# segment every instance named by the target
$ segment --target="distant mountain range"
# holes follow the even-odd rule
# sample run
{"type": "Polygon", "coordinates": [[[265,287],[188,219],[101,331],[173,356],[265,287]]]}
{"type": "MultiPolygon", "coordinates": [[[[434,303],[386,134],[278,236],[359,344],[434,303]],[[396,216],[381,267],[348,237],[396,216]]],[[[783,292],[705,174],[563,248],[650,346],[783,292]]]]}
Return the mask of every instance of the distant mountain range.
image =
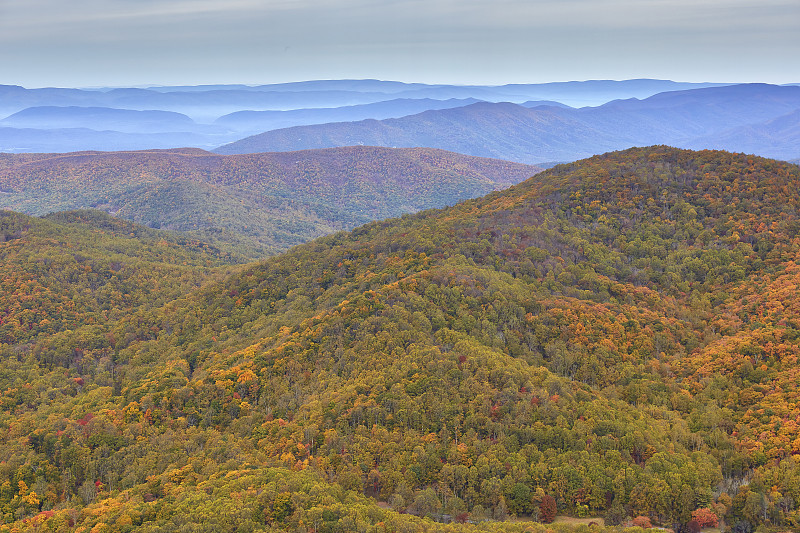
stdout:
{"type": "Polygon", "coordinates": [[[222,128],[211,125],[198,124],[188,116],[173,111],[120,109],[103,107],[59,106],[38,106],[25,109],[0,120],[0,149],[9,152],[53,152],[90,150],[123,150],[171,148],[185,146],[213,147],[214,141],[223,142],[234,140],[237,136],[222,128]]]}
{"type": "Polygon", "coordinates": [[[800,108],[787,114],[760,123],[741,126],[713,135],[696,139],[685,145],[693,148],[725,149],[730,151],[770,155],[779,158],[784,158],[800,154],[800,108]]]}
{"type": "Polygon", "coordinates": [[[64,128],[90,128],[96,130],[113,130],[121,132],[143,132],[190,131],[198,125],[186,115],[170,111],[151,110],[145,111],[96,107],[69,106],[65,107],[51,106],[40,106],[27,108],[1,120],[0,125],[19,128],[57,129],[64,128]]]}
{"type": "Polygon", "coordinates": [[[461,155],[434,149],[395,149],[372,147],[353,147],[311,151],[223,156],[196,149],[107,153],[87,152],[63,154],[0,154],[0,208],[36,215],[72,209],[95,208],[150,227],[187,231],[212,242],[236,243],[233,250],[240,259],[257,257],[281,251],[317,236],[351,228],[373,220],[393,217],[426,209],[446,206],[516,184],[542,170],[528,165],[461,155]]]}
{"type": "Polygon", "coordinates": [[[370,119],[396,118],[436,109],[447,109],[469,105],[478,102],[475,98],[439,100],[426,98],[422,99],[402,98],[368,104],[330,108],[316,108],[279,111],[240,111],[219,117],[214,123],[240,132],[261,132],[288,127],[336,122],[346,122],[370,119]]]}
{"type": "Polygon", "coordinates": [[[16,86],[0,86],[0,112],[9,114],[29,107],[50,106],[106,107],[139,110],[167,110],[187,114],[200,121],[210,121],[224,114],[247,109],[291,109],[307,107],[327,107],[368,103],[395,98],[384,93],[327,90],[323,91],[287,91],[224,89],[197,91],[159,91],[136,88],[125,88],[90,90],[51,88],[45,89],[27,89],[16,86]]]}
{"type": "Polygon", "coordinates": [[[152,149],[167,149],[185,146],[212,148],[222,142],[231,141],[230,136],[212,136],[189,132],[131,133],[115,131],[105,131],[86,128],[61,128],[53,129],[13,128],[0,126],[0,152],[22,153],[72,152],[90,149],[105,151],[152,149]]]}
{"type": "Polygon", "coordinates": [[[601,106],[577,109],[553,106],[526,107],[508,103],[478,103],[459,108],[428,111],[403,118],[317,125],[269,131],[219,148],[216,153],[240,153],[353,145],[406,146],[431,146],[467,154],[533,163],[557,160],[570,161],[598,153],[640,145],[667,144],[683,147],[700,148],[710,147],[755,153],[765,156],[787,159],[797,156],[800,137],[796,112],[800,107],[800,87],[759,84],[746,84],[661,93],[642,100],[632,99],[612,101],[601,106]]]}
{"type": "Polygon", "coordinates": [[[29,89],[12,85],[0,85],[0,114],[8,115],[29,107],[40,106],[66,106],[107,107],[142,110],[156,109],[183,112],[200,121],[241,110],[281,110],[320,107],[336,107],[369,103],[402,98],[439,100],[472,98],[488,101],[504,101],[555,100],[571,106],[598,105],[614,99],[635,97],[643,98],[665,91],[724,85],[728,84],[688,83],[665,80],[638,79],[621,81],[599,80],[534,84],[517,84],[497,86],[478,86],[435,85],[374,80],[321,80],[256,86],[230,85],[84,89],[54,88],[29,89]]]}
{"type": "Polygon", "coordinates": [[[215,153],[230,154],[269,151],[288,151],[300,149],[355,145],[368,145],[401,147],[430,146],[466,154],[526,162],[576,159],[572,156],[578,151],[584,156],[611,150],[618,144],[616,137],[593,128],[579,119],[572,119],[561,113],[561,108],[551,107],[530,109],[516,104],[482,102],[463,107],[445,110],[435,110],[396,119],[376,120],[297,127],[270,131],[217,148],[215,153]]]}
{"type": "Polygon", "coordinates": [[[130,150],[189,146],[211,149],[250,135],[278,128],[333,122],[400,117],[432,109],[441,109],[483,101],[497,102],[509,101],[531,106],[549,102],[557,106],[597,105],[617,98],[644,97],[664,91],[708,86],[713,84],[681,83],[663,80],[596,81],[497,86],[453,86],[371,80],[323,80],[258,86],[220,85],[130,88],[69,89],[57,88],[26,89],[18,86],[0,85],[0,152],[64,152],[86,150],[130,150]],[[177,117],[165,118],[160,126],[146,120],[145,115],[123,114],[125,110],[153,113],[161,110],[188,116],[193,122],[177,117]]]}
{"type": "Polygon", "coordinates": [[[603,152],[635,146],[664,144],[695,149],[716,148],[784,159],[799,157],[800,136],[797,131],[800,86],[701,84],[643,79],[484,86],[433,85],[373,80],[325,80],[256,86],[227,85],[92,89],[26,89],[15,86],[0,86],[0,123],[0,151],[13,153],[166,149],[190,146],[227,154],[362,145],[393,147],[434,147],[472,155],[533,163],[571,161],[603,152]]]}

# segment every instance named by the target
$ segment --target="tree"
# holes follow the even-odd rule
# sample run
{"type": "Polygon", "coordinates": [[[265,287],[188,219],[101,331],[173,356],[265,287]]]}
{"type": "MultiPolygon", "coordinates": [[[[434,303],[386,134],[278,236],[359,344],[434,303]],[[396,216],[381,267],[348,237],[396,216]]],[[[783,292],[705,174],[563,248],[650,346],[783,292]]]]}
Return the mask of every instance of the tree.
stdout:
{"type": "Polygon", "coordinates": [[[697,521],[701,528],[706,527],[717,527],[718,523],[718,517],[711,509],[707,508],[702,508],[696,510],[692,512],[692,519],[697,521]]]}
{"type": "Polygon", "coordinates": [[[508,502],[509,511],[513,514],[518,515],[529,513],[531,509],[531,492],[528,486],[522,483],[517,483],[513,486],[508,502]]]}
{"type": "Polygon", "coordinates": [[[277,495],[276,496],[269,512],[269,518],[276,522],[282,522],[294,512],[294,507],[290,493],[282,493],[277,495]]]}
{"type": "Polygon", "coordinates": [[[425,516],[437,513],[441,507],[441,503],[438,498],[435,492],[432,488],[426,488],[418,493],[417,497],[415,498],[413,506],[419,516],[425,516]]]}
{"type": "Polygon", "coordinates": [[[627,515],[625,510],[619,498],[615,497],[611,505],[607,511],[605,515],[605,520],[606,524],[611,525],[618,525],[622,523],[625,519],[627,515]]]}
{"type": "Polygon", "coordinates": [[[761,493],[750,491],[747,495],[745,503],[742,512],[745,518],[751,523],[755,525],[760,523],[766,518],[767,504],[765,496],[761,493]]]}
{"type": "Polygon", "coordinates": [[[551,495],[546,495],[542,497],[540,505],[540,510],[539,517],[542,523],[552,523],[556,517],[557,511],[557,505],[555,500],[551,495]]]}

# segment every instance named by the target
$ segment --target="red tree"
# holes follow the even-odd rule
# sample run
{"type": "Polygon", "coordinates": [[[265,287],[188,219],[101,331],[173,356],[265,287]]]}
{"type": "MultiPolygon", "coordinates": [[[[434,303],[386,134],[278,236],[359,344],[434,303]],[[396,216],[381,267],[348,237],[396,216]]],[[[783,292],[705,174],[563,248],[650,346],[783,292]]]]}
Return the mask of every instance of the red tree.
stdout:
{"type": "Polygon", "coordinates": [[[697,521],[701,527],[716,527],[718,524],[718,517],[711,509],[707,508],[702,508],[696,510],[692,512],[692,519],[697,521]]]}
{"type": "Polygon", "coordinates": [[[540,512],[539,517],[542,523],[550,523],[554,521],[557,511],[557,505],[555,500],[552,496],[548,495],[543,495],[540,505],[540,512]]]}

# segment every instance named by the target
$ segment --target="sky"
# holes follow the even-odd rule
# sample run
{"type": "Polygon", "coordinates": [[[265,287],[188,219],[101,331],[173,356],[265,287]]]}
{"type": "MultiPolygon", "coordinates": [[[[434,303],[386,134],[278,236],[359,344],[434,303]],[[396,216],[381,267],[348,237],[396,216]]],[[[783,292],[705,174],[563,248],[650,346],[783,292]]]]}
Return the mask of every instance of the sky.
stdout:
{"type": "Polygon", "coordinates": [[[236,83],[259,84],[317,79],[370,78],[411,82],[493,85],[595,79],[659,78],[680,81],[800,83],[800,0],[69,0],[0,0],[0,84],[71,87],[236,83]]]}

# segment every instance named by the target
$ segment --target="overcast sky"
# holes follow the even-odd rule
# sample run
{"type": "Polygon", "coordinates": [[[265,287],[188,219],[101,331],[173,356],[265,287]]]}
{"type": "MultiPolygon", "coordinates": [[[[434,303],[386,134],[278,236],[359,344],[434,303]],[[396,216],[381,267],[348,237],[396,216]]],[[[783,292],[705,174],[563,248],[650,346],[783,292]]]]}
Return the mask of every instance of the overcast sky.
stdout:
{"type": "Polygon", "coordinates": [[[241,83],[254,84],[315,79],[372,78],[435,83],[494,84],[597,79],[659,78],[688,81],[800,83],[800,0],[69,0],[0,0],[0,83],[28,86],[112,86],[161,84],[241,83]]]}

